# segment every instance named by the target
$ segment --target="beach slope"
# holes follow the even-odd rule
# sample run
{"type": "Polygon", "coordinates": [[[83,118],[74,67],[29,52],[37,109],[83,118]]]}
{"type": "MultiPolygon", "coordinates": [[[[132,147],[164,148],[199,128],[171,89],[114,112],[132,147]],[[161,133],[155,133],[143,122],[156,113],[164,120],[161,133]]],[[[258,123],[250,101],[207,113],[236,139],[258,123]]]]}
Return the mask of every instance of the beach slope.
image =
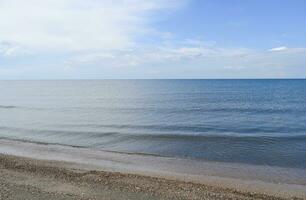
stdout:
{"type": "Polygon", "coordinates": [[[0,154],[0,199],[45,199],[43,200],[55,199],[114,199],[118,200],[123,199],[200,199],[271,199],[282,199],[282,198],[260,194],[234,191],[235,190],[209,186],[202,184],[191,183],[160,178],[114,172],[108,172],[92,170],[87,170],[76,164],[57,161],[37,160],[33,159],[0,154]]]}

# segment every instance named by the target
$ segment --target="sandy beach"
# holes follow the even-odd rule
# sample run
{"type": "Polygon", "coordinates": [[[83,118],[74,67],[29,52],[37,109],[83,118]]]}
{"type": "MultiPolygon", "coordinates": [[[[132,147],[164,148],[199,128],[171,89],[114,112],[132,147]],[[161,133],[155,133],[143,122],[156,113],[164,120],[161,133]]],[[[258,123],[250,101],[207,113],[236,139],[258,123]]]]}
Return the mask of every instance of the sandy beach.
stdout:
{"type": "Polygon", "coordinates": [[[98,151],[53,145],[37,144],[18,141],[2,140],[0,142],[0,188],[0,199],[110,199],[238,199],[305,199],[305,171],[288,169],[250,166],[237,164],[227,164],[195,161],[180,159],[156,157],[152,155],[137,155],[112,152],[98,151]]]}
{"type": "Polygon", "coordinates": [[[0,200],[306,200],[306,0],[88,0],[0,0],[0,200]]]}
{"type": "Polygon", "coordinates": [[[109,172],[86,170],[65,167],[66,163],[62,162],[37,160],[5,155],[0,155],[0,184],[1,188],[0,193],[0,199],[43,199],[47,200],[52,199],[137,199],[210,199],[283,199],[267,195],[252,193],[248,193],[238,192],[234,190],[208,186],[201,184],[191,183],[137,175],[109,172]]]}

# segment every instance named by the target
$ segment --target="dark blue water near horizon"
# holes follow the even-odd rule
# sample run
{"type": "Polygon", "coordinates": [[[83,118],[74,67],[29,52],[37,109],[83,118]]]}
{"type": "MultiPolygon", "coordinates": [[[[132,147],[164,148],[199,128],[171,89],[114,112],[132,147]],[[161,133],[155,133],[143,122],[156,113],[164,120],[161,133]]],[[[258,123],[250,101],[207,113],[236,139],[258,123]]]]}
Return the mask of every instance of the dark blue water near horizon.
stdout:
{"type": "Polygon", "coordinates": [[[306,80],[271,80],[262,80],[89,80],[33,81],[0,81],[0,138],[76,146],[105,150],[134,153],[139,153],[214,161],[254,164],[298,168],[306,168],[306,80]]]}

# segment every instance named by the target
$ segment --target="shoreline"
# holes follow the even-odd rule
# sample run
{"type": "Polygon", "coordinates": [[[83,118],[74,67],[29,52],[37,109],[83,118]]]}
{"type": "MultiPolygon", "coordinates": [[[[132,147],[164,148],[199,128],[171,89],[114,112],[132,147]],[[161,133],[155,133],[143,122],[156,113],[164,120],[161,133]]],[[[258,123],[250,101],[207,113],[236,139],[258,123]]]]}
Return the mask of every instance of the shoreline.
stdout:
{"type": "MultiPolygon", "coordinates": [[[[79,180],[78,184],[85,184],[87,180],[83,180],[84,173],[93,178],[102,177],[110,177],[110,180],[118,176],[126,180],[130,183],[132,178],[132,188],[127,191],[131,195],[140,190],[142,195],[146,195],[160,199],[172,199],[170,192],[161,187],[155,188],[156,182],[161,184],[166,183],[172,187],[174,194],[179,195],[183,199],[184,195],[188,194],[190,198],[184,199],[202,199],[198,196],[217,194],[216,198],[211,197],[207,199],[230,199],[231,195],[235,199],[269,199],[296,198],[306,199],[306,170],[278,168],[279,167],[254,166],[213,162],[193,161],[185,159],[179,159],[140,155],[132,155],[101,151],[96,151],[89,149],[78,149],[70,147],[63,147],[56,145],[47,145],[26,143],[0,139],[1,176],[5,178],[5,173],[21,176],[27,176],[43,178],[45,180],[52,179],[58,176],[65,180],[72,174],[75,179],[79,180]],[[225,196],[222,198],[217,198],[218,195],[225,196]],[[189,188],[189,192],[183,188],[189,188]]],[[[94,187],[100,187],[99,184],[91,180],[88,184],[94,187]]],[[[120,185],[113,184],[113,187],[122,189],[120,185]]],[[[109,182],[108,178],[102,180],[102,182],[109,182]]],[[[75,181],[73,179],[71,183],[73,185],[75,181]]],[[[122,188],[130,188],[127,185],[122,188]]],[[[112,193],[113,189],[107,191],[112,193]]],[[[100,186],[106,186],[104,183],[100,186]]],[[[55,188],[53,192],[57,193],[55,188]]]]}
{"type": "Polygon", "coordinates": [[[23,199],[26,197],[32,199],[39,199],[44,198],[45,200],[58,199],[131,199],[139,200],[144,199],[231,199],[267,199],[272,200],[285,199],[267,195],[235,191],[230,189],[215,187],[196,183],[179,181],[125,173],[88,170],[66,167],[72,163],[67,163],[60,161],[54,161],[38,160],[0,154],[0,173],[2,178],[0,182],[1,189],[0,194],[0,199],[23,199]]]}

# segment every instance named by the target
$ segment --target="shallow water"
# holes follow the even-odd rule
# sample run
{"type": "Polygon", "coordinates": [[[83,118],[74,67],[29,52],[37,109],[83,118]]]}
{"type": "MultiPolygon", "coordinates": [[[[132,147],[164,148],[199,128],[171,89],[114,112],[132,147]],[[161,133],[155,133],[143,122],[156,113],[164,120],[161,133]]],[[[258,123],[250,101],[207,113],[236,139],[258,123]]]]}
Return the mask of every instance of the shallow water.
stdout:
{"type": "Polygon", "coordinates": [[[52,143],[98,149],[126,152],[144,153],[175,157],[183,157],[206,160],[299,168],[306,168],[306,80],[94,80],[88,81],[0,81],[0,138],[15,139],[37,142],[52,143]]]}

